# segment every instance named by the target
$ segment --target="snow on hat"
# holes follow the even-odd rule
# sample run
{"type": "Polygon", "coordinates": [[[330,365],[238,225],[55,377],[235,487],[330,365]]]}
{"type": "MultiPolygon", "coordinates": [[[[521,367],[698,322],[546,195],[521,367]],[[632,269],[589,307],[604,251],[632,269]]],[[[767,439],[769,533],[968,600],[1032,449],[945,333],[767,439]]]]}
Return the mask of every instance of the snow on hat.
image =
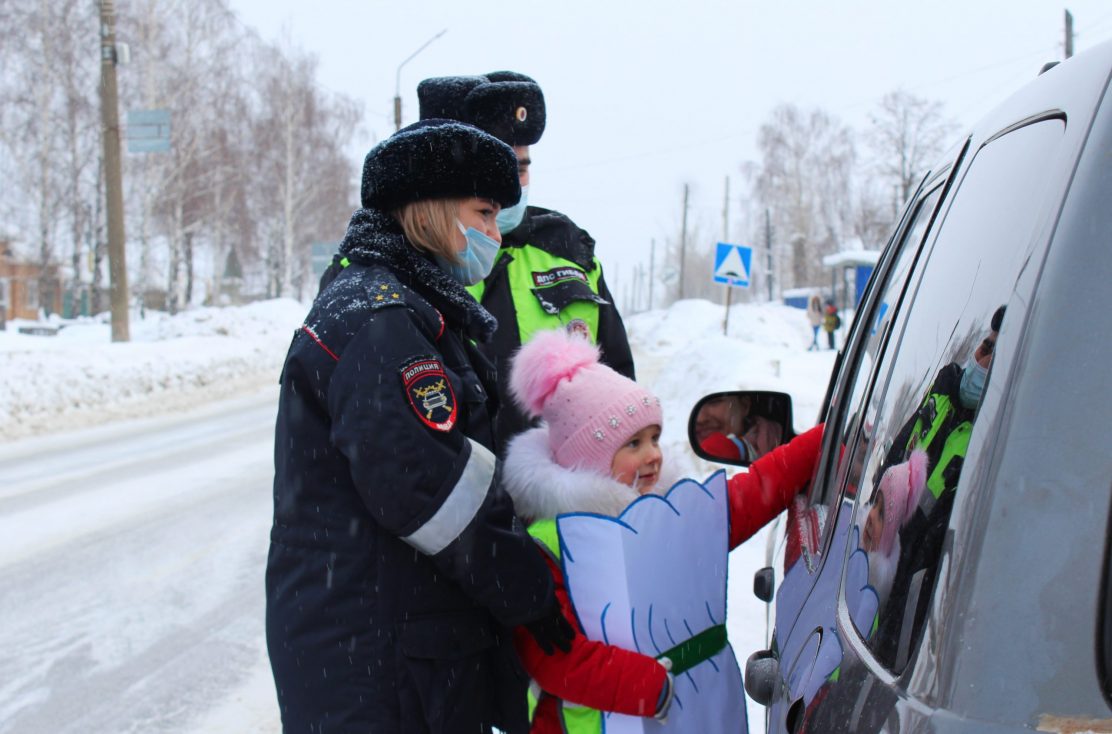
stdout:
{"type": "Polygon", "coordinates": [[[494,200],[504,208],[519,202],[521,192],[518,178],[516,157],[511,147],[475,127],[452,120],[428,119],[406,126],[374,147],[365,157],[361,190],[362,207],[391,212],[417,200],[478,197],[494,200]]]}
{"type": "Polygon", "coordinates": [[[920,496],[926,484],[928,456],[923,450],[914,450],[907,461],[889,468],[881,478],[879,489],[884,499],[884,515],[885,521],[879,542],[879,550],[885,555],[890,554],[898,531],[911,517],[918,506],[920,496]]]}
{"type": "Polygon", "coordinates": [[[526,75],[510,71],[497,71],[483,75],[427,78],[418,84],[420,118],[443,118],[457,120],[474,125],[512,146],[527,146],[537,143],[544,132],[546,121],[546,111],[543,93],[537,83],[526,75]]]}
{"type": "Polygon", "coordinates": [[[567,468],[586,468],[609,476],[614,454],[635,434],[647,426],[663,424],[660,400],[643,387],[599,362],[599,349],[581,337],[558,329],[539,332],[514,356],[510,376],[510,390],[515,400],[529,415],[542,417],[547,425],[549,446],[555,462],[567,468]]]}

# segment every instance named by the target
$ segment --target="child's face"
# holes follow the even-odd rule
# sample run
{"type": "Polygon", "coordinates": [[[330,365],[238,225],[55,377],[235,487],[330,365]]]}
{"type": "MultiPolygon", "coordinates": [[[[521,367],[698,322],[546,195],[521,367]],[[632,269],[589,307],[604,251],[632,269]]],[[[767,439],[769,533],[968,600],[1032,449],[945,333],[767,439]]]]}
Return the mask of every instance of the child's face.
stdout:
{"type": "Polygon", "coordinates": [[[864,526],[861,543],[864,550],[868,552],[876,551],[880,545],[880,539],[883,532],[885,520],[885,505],[883,493],[878,492],[875,501],[868,515],[864,526]]]}
{"type": "Polygon", "coordinates": [[[643,428],[615,453],[611,468],[611,476],[620,482],[633,488],[641,494],[646,494],[654,489],[659,479],[662,462],[662,453],[659,446],[661,426],[654,425],[643,428]]]}

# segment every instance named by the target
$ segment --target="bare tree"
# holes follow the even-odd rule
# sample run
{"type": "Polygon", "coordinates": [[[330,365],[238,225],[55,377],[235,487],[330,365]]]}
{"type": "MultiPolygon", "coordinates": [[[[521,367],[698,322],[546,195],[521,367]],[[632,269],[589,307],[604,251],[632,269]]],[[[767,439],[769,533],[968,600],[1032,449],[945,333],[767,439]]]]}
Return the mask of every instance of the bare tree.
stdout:
{"type": "Polygon", "coordinates": [[[4,197],[5,209],[17,227],[30,234],[31,254],[42,269],[39,290],[48,304],[55,281],[47,277],[48,267],[65,257],[71,265],[70,283],[80,275],[80,254],[89,237],[91,222],[91,197],[95,195],[99,132],[96,109],[89,100],[95,99],[97,60],[89,49],[96,49],[95,6],[78,0],[0,3],[0,65],[6,70],[0,79],[0,147],[4,152],[6,179],[14,183],[4,197]]]}
{"type": "Polygon", "coordinates": [[[887,93],[881,100],[876,113],[870,116],[869,144],[875,155],[878,172],[896,187],[900,203],[906,201],[926,170],[944,151],[957,125],[945,117],[941,103],[918,97],[902,90],[887,93]]]}
{"type": "MultiPolygon", "coordinates": [[[[203,281],[207,298],[219,297],[220,277],[228,263],[243,263],[242,271],[262,273],[260,252],[266,245],[271,294],[301,294],[308,280],[310,242],[340,238],[352,208],[356,170],[344,151],[360,122],[361,111],[351,100],[322,91],[316,79],[316,60],[294,49],[271,47],[239,23],[224,0],[133,0],[120,9],[117,37],[131,45],[134,63],[120,70],[120,96],[122,109],[168,109],[171,114],[171,152],[130,155],[124,159],[128,232],[140,249],[134,288],[140,293],[165,288],[167,305],[172,312],[196,300],[203,281]]],[[[93,308],[98,307],[104,255],[104,181],[98,99],[97,5],[89,0],[0,0],[0,174],[8,185],[0,188],[0,211],[23,256],[33,256],[43,267],[66,263],[72,285],[82,285],[86,270],[84,254],[92,255],[93,308]]]]}
{"type": "Polygon", "coordinates": [[[756,195],[761,204],[771,210],[774,228],[787,248],[790,269],[782,277],[782,286],[792,287],[816,283],[822,277],[821,256],[836,250],[841,240],[851,228],[852,210],[853,170],[856,158],[852,131],[822,110],[803,111],[792,105],[782,105],[773,111],[770,121],[761,126],[758,136],[758,144],[762,157],[755,184],[756,195]]]}
{"type": "Polygon", "coordinates": [[[260,197],[259,218],[266,236],[267,294],[279,296],[302,290],[312,241],[342,233],[350,208],[353,168],[342,153],[341,142],[352,139],[360,114],[354,103],[344,97],[325,95],[314,82],[317,63],[315,57],[288,49],[270,48],[263,53],[256,74],[260,96],[260,108],[253,137],[265,143],[256,150],[258,177],[254,189],[260,197]]]}

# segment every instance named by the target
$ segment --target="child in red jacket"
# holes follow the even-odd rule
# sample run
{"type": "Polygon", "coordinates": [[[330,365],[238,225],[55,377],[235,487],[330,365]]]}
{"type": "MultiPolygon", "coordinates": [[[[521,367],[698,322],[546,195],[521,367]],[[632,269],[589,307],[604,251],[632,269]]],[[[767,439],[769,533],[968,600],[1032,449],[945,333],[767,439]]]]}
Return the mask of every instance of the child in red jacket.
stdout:
{"type": "MultiPolygon", "coordinates": [[[[544,422],[511,440],[503,467],[503,484],[513,498],[517,514],[532,521],[529,529],[546,553],[564,615],[578,631],[569,651],[546,655],[523,628],[515,632],[515,646],[533,683],[532,733],[541,734],[602,728],[598,710],[664,719],[671,700],[672,685],[668,661],[585,638],[579,628],[561,571],[551,518],[570,512],[589,512],[617,516],[641,494],[666,491],[671,484],[661,479],[663,459],[659,444],[662,416],[659,398],[599,362],[597,348],[582,339],[555,330],[537,334],[514,358],[510,378],[512,395],[528,414],[544,422]]],[[[770,452],[728,482],[730,512],[729,545],[733,549],[782,512],[813,475],[822,437],[821,425],[770,452]]]]}

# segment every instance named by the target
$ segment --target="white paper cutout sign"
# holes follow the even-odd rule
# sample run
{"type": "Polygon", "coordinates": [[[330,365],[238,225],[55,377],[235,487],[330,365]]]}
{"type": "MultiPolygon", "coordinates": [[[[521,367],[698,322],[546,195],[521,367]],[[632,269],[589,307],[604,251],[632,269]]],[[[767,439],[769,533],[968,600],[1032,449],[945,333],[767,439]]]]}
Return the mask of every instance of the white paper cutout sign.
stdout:
{"type": "MultiPolygon", "coordinates": [[[[677,483],[665,496],[646,495],[633,502],[617,519],[593,514],[562,514],[557,520],[565,578],[571,598],[587,637],[655,657],[725,623],[728,543],[728,505],[725,473],[719,470],[703,484],[689,479],[677,483]]],[[[675,677],[675,694],[665,725],[650,718],[607,713],[602,717],[605,733],[683,732],[748,734],[742,677],[732,649],[728,643],[721,650],[675,677]]]]}

